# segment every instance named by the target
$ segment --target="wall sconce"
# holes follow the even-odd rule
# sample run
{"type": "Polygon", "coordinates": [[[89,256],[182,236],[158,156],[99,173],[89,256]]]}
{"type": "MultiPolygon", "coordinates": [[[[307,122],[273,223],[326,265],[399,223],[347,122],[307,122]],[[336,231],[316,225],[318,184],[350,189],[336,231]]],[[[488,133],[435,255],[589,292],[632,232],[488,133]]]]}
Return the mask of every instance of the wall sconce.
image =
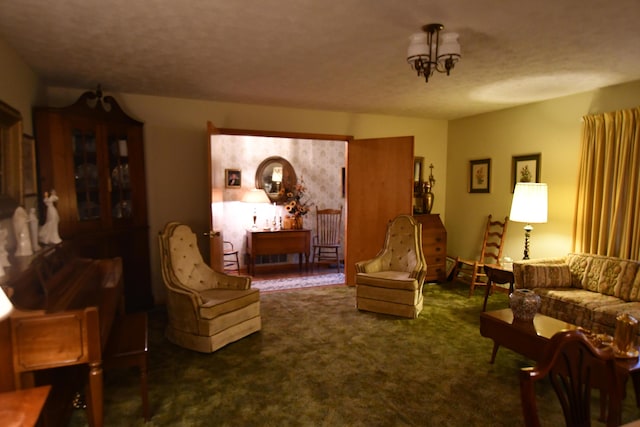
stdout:
{"type": "Polygon", "coordinates": [[[263,189],[255,188],[245,192],[242,199],[243,202],[250,203],[254,204],[253,218],[253,222],[252,229],[257,229],[257,223],[256,225],[257,217],[257,204],[264,203],[271,203],[267,195],[263,189]]]}
{"type": "Polygon", "coordinates": [[[511,221],[518,222],[522,222],[528,224],[524,227],[525,233],[524,260],[529,259],[529,246],[530,234],[533,229],[531,223],[547,223],[548,199],[547,183],[517,183],[515,188],[509,217],[511,221]]]}

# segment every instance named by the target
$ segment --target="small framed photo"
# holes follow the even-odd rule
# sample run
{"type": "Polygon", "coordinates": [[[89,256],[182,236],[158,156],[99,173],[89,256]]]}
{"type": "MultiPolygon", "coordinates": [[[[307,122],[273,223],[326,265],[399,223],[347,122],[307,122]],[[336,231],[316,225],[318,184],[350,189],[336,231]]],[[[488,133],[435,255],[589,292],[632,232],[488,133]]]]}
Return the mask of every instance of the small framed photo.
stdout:
{"type": "Polygon", "coordinates": [[[237,169],[225,169],[225,188],[233,188],[237,189],[241,188],[241,170],[237,169]]]}
{"type": "Polygon", "coordinates": [[[481,159],[479,160],[471,160],[469,167],[469,193],[490,193],[491,167],[491,159],[481,159]]]}
{"type": "Polygon", "coordinates": [[[516,156],[512,156],[512,171],[511,192],[513,192],[517,182],[531,182],[535,183],[540,182],[541,153],[537,153],[535,154],[516,156]]]}

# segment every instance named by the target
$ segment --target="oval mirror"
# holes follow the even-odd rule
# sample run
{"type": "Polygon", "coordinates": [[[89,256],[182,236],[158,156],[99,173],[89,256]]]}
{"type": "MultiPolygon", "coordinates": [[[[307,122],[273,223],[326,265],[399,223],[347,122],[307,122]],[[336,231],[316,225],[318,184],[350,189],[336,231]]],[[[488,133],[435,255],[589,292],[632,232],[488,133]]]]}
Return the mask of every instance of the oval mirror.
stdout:
{"type": "Polygon", "coordinates": [[[262,161],[256,170],[255,183],[256,188],[260,189],[264,189],[272,203],[283,204],[287,199],[286,192],[295,192],[295,186],[297,182],[297,177],[291,164],[284,158],[277,156],[272,156],[262,161]]]}

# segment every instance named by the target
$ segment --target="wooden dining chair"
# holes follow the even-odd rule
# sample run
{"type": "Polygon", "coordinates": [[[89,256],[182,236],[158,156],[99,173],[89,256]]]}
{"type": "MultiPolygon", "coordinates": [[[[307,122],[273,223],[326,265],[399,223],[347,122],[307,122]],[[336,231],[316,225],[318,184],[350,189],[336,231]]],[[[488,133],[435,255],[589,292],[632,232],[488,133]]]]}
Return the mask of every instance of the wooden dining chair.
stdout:
{"type": "Polygon", "coordinates": [[[550,340],[544,354],[535,367],[522,368],[520,372],[520,393],[525,427],[540,427],[540,422],[538,417],[535,390],[535,383],[544,378],[548,378],[559,399],[567,426],[579,426],[583,427],[591,425],[591,389],[600,389],[601,399],[606,399],[606,427],[620,425],[622,392],[616,372],[614,352],[611,347],[597,349],[581,330],[571,330],[557,333],[550,340]]]}
{"type": "Polygon", "coordinates": [[[224,271],[227,272],[234,271],[239,272],[240,268],[239,261],[238,250],[235,249],[233,243],[228,241],[224,241],[223,244],[224,271]]]}
{"type": "Polygon", "coordinates": [[[340,273],[340,253],[341,243],[342,205],[337,209],[319,209],[316,205],[316,226],[315,233],[312,244],[312,265],[315,266],[321,263],[327,263],[331,264],[335,263],[338,273],[340,273]]]}

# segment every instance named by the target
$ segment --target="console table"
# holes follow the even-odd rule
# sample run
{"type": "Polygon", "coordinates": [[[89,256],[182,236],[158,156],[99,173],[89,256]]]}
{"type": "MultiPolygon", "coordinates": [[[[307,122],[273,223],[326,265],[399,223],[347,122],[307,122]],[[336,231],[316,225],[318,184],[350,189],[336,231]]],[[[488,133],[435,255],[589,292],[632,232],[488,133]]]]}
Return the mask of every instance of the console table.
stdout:
{"type": "Polygon", "coordinates": [[[309,265],[311,229],[292,229],[271,231],[267,230],[264,231],[248,229],[246,234],[247,238],[248,272],[251,275],[255,275],[255,257],[259,255],[294,254],[299,254],[299,266],[302,270],[302,259],[304,254],[305,260],[305,266],[308,271],[309,265]]]}

